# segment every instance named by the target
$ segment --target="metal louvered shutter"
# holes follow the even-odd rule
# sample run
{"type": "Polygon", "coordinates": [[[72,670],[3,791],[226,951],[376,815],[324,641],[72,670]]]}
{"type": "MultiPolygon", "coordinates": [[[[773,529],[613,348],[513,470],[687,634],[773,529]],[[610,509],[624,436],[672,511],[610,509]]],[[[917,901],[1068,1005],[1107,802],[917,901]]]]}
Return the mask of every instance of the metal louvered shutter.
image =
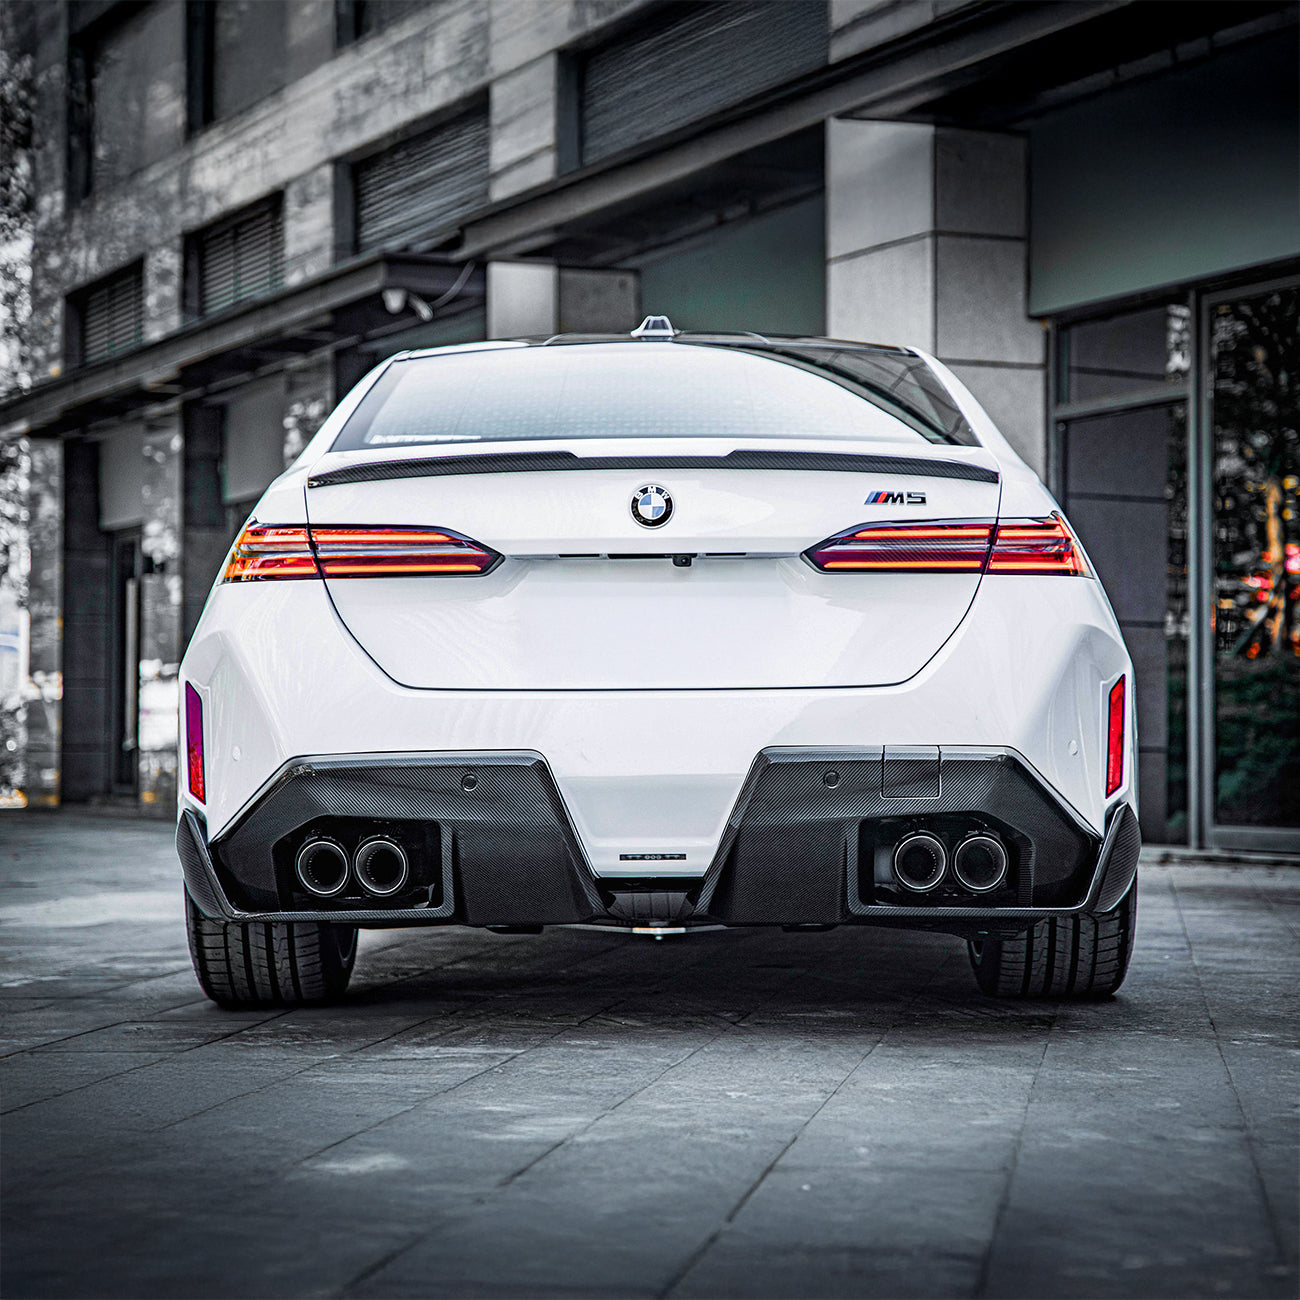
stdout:
{"type": "Polygon", "coordinates": [[[581,98],[582,162],[588,164],[670,131],[826,64],[829,46],[826,0],[710,0],[662,23],[648,25],[590,54],[583,65],[581,98]]]}
{"type": "Polygon", "coordinates": [[[279,202],[263,204],[198,236],[200,310],[203,315],[210,315],[236,304],[278,290],[283,284],[283,228],[279,202]]]}
{"type": "Polygon", "coordinates": [[[488,122],[485,110],[463,115],[435,129],[397,143],[381,153],[357,163],[354,170],[357,251],[362,252],[381,247],[406,247],[443,231],[488,201],[488,122]]]}
{"type": "Polygon", "coordinates": [[[81,325],[81,358],[84,363],[90,363],[139,346],[143,340],[143,280],[142,267],[136,266],[113,277],[87,292],[80,305],[81,325]]]}

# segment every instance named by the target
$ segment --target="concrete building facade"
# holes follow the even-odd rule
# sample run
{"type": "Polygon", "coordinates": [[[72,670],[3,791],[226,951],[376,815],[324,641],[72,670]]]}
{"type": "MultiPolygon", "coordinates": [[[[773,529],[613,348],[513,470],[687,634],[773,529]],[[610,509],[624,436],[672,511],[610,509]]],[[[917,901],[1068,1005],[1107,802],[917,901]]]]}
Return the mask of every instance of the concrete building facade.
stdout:
{"type": "Polygon", "coordinates": [[[35,65],[33,312],[26,331],[38,382],[0,405],[0,436],[27,436],[62,505],[56,556],[46,527],[30,576],[27,799],[125,801],[169,816],[175,795],[176,668],[225,551],[256,499],[355,380],[392,350],[502,336],[632,328],[643,312],[668,314],[679,328],[818,334],[920,345],[953,367],[1067,506],[1111,591],[1139,670],[1144,829],[1149,839],[1300,848],[1300,649],[1296,415],[1278,380],[1295,351],[1300,254],[1297,6],[1265,0],[1178,6],[1122,0],[492,0],[19,0],[35,65]]]}

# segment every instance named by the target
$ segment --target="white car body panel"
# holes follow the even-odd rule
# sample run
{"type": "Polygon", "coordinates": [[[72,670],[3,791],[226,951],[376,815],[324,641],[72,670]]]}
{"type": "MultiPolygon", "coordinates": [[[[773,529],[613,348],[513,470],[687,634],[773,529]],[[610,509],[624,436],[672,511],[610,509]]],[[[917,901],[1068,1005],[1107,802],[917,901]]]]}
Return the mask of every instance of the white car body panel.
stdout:
{"type": "MultiPolygon", "coordinates": [[[[1136,804],[1136,748],[1131,664],[1104,593],[1095,578],[819,573],[799,557],[812,544],[855,525],[874,521],[1044,516],[1057,505],[958,380],[932,362],[985,446],[790,441],[789,447],[967,462],[1000,470],[1000,485],[918,475],[710,470],[646,472],[616,470],[405,479],[308,488],[308,475],[360,462],[520,449],[520,443],[331,453],[332,441],[382,367],[357,386],[253,512],[261,522],[432,525],[460,531],[508,557],[493,573],[476,577],[217,583],[188,650],[181,673],[204,702],[206,802],[181,789],[181,805],[203,815],[209,839],[218,840],[290,760],[319,755],[531,750],[546,758],[589,867],[597,877],[643,876],[644,865],[620,863],[620,854],[663,854],[656,875],[698,878],[712,863],[743,782],[761,749],[776,746],[1004,747],[1017,753],[1083,828],[1100,837],[1116,803],[1136,804]],[[1129,681],[1124,782],[1106,797],[1106,694],[1122,674],[1129,681]],[[671,535],[639,528],[628,514],[630,492],[645,480],[665,483],[680,505],[671,535]],[[664,560],[557,559],[569,550],[594,553],[746,551],[748,559],[704,557],[679,570],[664,560]],[[870,488],[925,492],[926,505],[913,511],[863,503],[870,488]]],[[[681,454],[684,439],[636,442],[619,439],[558,444],[584,455],[681,454]]],[[[692,454],[724,454],[752,440],[690,441],[692,454]]]]}
{"type": "MultiPolygon", "coordinates": [[[[1100,834],[1109,806],[1135,797],[1136,763],[1127,762],[1124,785],[1108,800],[1103,797],[1106,748],[1104,694],[1119,674],[1132,671],[1096,583],[1085,580],[1008,577],[982,584],[977,611],[918,677],[901,685],[877,688],[630,692],[498,692],[413,690],[389,679],[342,630],[320,583],[246,584],[221,588],[203,618],[186,659],[186,672],[205,702],[209,796],[206,809],[183,793],[184,803],[206,813],[209,832],[216,839],[290,758],[321,754],[532,749],[546,757],[592,869],[599,875],[644,874],[618,865],[619,852],[686,853],[685,860],[660,863],[660,874],[700,875],[713,859],[727,817],[756,754],[765,746],[918,745],[1007,746],[1017,751],[1088,827],[1100,834]],[[1026,603],[1036,604],[1042,617],[1025,620],[1026,603]],[[277,632],[289,620],[296,630],[292,639],[277,632]],[[333,647],[327,659],[316,652],[321,643],[333,647]]],[[[1136,754],[1130,711],[1129,754],[1136,754]]]]}

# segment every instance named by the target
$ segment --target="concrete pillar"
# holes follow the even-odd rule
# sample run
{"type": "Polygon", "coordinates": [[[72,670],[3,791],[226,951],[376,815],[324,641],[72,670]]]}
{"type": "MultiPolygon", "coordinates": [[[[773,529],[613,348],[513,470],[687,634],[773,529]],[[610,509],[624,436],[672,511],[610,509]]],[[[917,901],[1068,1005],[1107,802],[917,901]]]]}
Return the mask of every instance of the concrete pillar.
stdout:
{"type": "Polygon", "coordinates": [[[285,186],[283,215],[284,225],[284,284],[288,287],[326,273],[334,260],[336,241],[335,163],[329,162],[293,179],[285,186]]]}
{"type": "Polygon", "coordinates": [[[558,56],[553,51],[499,76],[492,82],[490,94],[490,197],[495,202],[554,178],[558,169],[558,56]]]}
{"type": "Polygon", "coordinates": [[[180,410],[174,409],[147,415],[144,440],[143,513],[142,545],[143,561],[140,594],[138,761],[139,795],[142,811],[165,818],[173,813],[176,796],[178,721],[178,672],[181,653],[181,625],[183,598],[182,547],[182,519],[184,444],[180,410]]]}
{"type": "Polygon", "coordinates": [[[917,346],[942,359],[972,391],[1020,454],[1040,473],[1045,465],[1045,333],[1027,314],[1027,260],[1025,143],[1018,137],[917,124],[831,120],[827,129],[827,324],[832,336],[917,346]]]}
{"type": "Polygon", "coordinates": [[[31,559],[27,588],[27,606],[29,618],[29,682],[25,712],[26,750],[24,766],[24,790],[29,806],[53,806],[59,802],[62,689],[62,588],[63,444],[55,439],[32,439],[29,445],[28,538],[31,559]]]}
{"type": "Polygon", "coordinates": [[[489,339],[564,332],[627,332],[639,323],[639,280],[633,271],[580,268],[565,268],[542,262],[495,262],[487,266],[487,332],[489,339]]]}

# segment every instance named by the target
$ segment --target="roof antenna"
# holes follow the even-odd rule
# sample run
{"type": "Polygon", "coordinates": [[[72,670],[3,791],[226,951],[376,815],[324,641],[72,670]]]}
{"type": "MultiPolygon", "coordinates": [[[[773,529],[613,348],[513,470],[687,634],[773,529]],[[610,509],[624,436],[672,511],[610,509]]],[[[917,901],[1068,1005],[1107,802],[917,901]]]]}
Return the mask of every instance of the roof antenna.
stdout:
{"type": "Polygon", "coordinates": [[[638,327],[631,332],[631,338],[654,341],[671,341],[677,333],[667,316],[656,316],[652,315],[646,317],[638,327]]]}

